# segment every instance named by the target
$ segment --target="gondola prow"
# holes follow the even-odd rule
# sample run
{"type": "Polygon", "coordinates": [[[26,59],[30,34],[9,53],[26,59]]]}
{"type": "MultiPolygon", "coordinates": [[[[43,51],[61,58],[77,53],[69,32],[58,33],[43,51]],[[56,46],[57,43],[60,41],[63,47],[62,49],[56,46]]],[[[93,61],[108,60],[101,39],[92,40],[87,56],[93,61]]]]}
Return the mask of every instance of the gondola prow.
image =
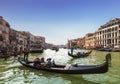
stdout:
{"type": "Polygon", "coordinates": [[[109,52],[106,56],[106,61],[107,61],[109,66],[111,66],[111,62],[112,58],[111,60],[111,54],[109,52]]]}

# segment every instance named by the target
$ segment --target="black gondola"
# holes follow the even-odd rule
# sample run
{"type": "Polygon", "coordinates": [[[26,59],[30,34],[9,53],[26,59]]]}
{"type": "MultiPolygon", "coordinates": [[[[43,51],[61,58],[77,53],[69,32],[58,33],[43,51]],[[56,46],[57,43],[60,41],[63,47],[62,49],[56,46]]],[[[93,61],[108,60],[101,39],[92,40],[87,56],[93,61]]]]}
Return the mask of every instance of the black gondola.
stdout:
{"type": "Polygon", "coordinates": [[[84,53],[79,52],[76,54],[72,54],[68,52],[68,55],[72,57],[77,58],[85,57],[89,56],[90,53],[91,55],[92,49],[91,51],[84,53]]]}
{"type": "Polygon", "coordinates": [[[60,50],[59,49],[58,47],[52,47],[51,51],[52,50],[55,50],[56,52],[60,50]]]}
{"type": "Polygon", "coordinates": [[[40,49],[30,49],[30,53],[43,53],[44,51],[44,49],[42,48],[40,49]]]}
{"type": "Polygon", "coordinates": [[[111,54],[107,54],[106,57],[106,61],[103,63],[99,65],[72,65],[68,68],[66,70],[66,66],[62,65],[55,65],[49,68],[47,67],[35,67],[33,62],[27,63],[19,58],[18,61],[23,65],[27,67],[34,68],[32,69],[42,70],[50,72],[60,73],[65,74],[95,74],[106,73],[108,70],[109,61],[111,57],[111,54]]]}
{"type": "Polygon", "coordinates": [[[96,50],[101,51],[108,51],[108,52],[112,51],[112,48],[101,48],[96,50]]]}

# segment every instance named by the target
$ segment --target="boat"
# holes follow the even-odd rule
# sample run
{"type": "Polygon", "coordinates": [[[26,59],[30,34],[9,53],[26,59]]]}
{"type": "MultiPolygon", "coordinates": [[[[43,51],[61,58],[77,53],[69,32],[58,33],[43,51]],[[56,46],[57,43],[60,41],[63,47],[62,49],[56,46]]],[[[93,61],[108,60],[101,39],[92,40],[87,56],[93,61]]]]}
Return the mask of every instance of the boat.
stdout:
{"type": "Polygon", "coordinates": [[[120,49],[114,49],[111,51],[116,52],[120,52],[120,49]]]}
{"type": "Polygon", "coordinates": [[[40,44],[33,44],[31,45],[30,46],[30,53],[43,53],[44,50],[43,47],[42,48],[40,44]]]}
{"type": "Polygon", "coordinates": [[[44,49],[42,48],[40,49],[30,49],[30,53],[43,53],[44,49]]]}
{"type": "Polygon", "coordinates": [[[113,48],[112,51],[115,52],[120,52],[120,48],[113,48]]]}
{"type": "Polygon", "coordinates": [[[109,67],[109,63],[111,59],[111,54],[107,54],[106,56],[106,60],[101,64],[97,65],[80,65],[74,64],[76,65],[70,65],[69,67],[65,65],[60,65],[54,64],[56,65],[49,67],[51,68],[45,67],[38,67],[34,66],[34,62],[25,62],[25,61],[20,59],[20,57],[18,60],[21,64],[27,67],[35,69],[39,71],[39,70],[43,70],[44,71],[57,73],[66,74],[97,74],[106,73],[108,71],[109,67]]]}
{"type": "Polygon", "coordinates": [[[108,51],[108,52],[112,51],[112,48],[101,48],[96,50],[101,51],[108,51]]]}
{"type": "Polygon", "coordinates": [[[83,53],[79,52],[76,54],[72,54],[69,52],[68,51],[68,55],[74,58],[78,58],[90,56],[88,55],[91,54],[92,50],[91,51],[83,53]]]}
{"type": "Polygon", "coordinates": [[[56,52],[60,50],[59,49],[58,47],[52,47],[51,51],[52,50],[55,50],[56,52]]]}

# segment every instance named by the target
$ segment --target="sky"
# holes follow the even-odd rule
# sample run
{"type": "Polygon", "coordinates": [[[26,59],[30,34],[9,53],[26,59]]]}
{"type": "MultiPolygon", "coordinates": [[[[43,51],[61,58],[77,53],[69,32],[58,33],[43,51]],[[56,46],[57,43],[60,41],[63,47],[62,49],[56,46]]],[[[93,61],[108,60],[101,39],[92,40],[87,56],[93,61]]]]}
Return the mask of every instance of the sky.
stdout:
{"type": "Polygon", "coordinates": [[[99,27],[109,21],[110,19],[115,18],[120,18],[120,0],[0,0],[0,16],[3,16],[4,19],[9,22],[9,23],[13,29],[20,31],[28,31],[34,35],[44,36],[47,43],[52,43],[57,45],[66,44],[68,40],[73,39],[84,37],[87,33],[93,33],[98,30],[99,27]]]}

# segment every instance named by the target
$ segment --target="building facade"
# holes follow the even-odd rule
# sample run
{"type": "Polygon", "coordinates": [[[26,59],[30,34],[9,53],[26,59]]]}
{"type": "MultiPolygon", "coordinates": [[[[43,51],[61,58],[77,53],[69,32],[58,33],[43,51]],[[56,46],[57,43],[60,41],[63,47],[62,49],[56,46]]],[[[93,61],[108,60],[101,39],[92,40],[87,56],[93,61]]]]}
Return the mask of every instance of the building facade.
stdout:
{"type": "Polygon", "coordinates": [[[77,44],[79,48],[84,48],[85,46],[85,37],[81,38],[80,38],[77,43],[77,44]]]}
{"type": "Polygon", "coordinates": [[[1,46],[5,46],[5,48],[8,44],[9,45],[10,41],[9,43],[9,38],[10,26],[8,22],[4,20],[2,16],[0,16],[0,44],[1,46]]]}
{"type": "Polygon", "coordinates": [[[13,46],[16,44],[17,44],[17,40],[16,35],[17,35],[17,31],[11,28],[10,31],[9,37],[10,45],[13,46]]]}
{"type": "Polygon", "coordinates": [[[35,44],[39,44],[43,47],[45,47],[45,37],[39,36],[34,36],[35,42],[35,44]]]}
{"type": "Polygon", "coordinates": [[[96,36],[95,34],[96,37],[95,36],[96,39],[96,46],[101,46],[102,47],[106,46],[109,47],[120,46],[120,18],[114,18],[112,19],[105,24],[101,26],[100,27],[96,33],[96,36]]]}
{"type": "Polygon", "coordinates": [[[70,39],[72,40],[68,40],[68,48],[70,48],[74,46],[77,46],[78,40],[76,39],[70,39]]]}
{"type": "Polygon", "coordinates": [[[85,47],[88,49],[94,49],[95,47],[95,33],[88,33],[87,35],[86,33],[85,40],[85,47]]]}
{"type": "Polygon", "coordinates": [[[74,46],[78,47],[79,48],[83,48],[85,44],[85,37],[81,38],[80,38],[68,40],[68,48],[70,48],[74,46]]]}

